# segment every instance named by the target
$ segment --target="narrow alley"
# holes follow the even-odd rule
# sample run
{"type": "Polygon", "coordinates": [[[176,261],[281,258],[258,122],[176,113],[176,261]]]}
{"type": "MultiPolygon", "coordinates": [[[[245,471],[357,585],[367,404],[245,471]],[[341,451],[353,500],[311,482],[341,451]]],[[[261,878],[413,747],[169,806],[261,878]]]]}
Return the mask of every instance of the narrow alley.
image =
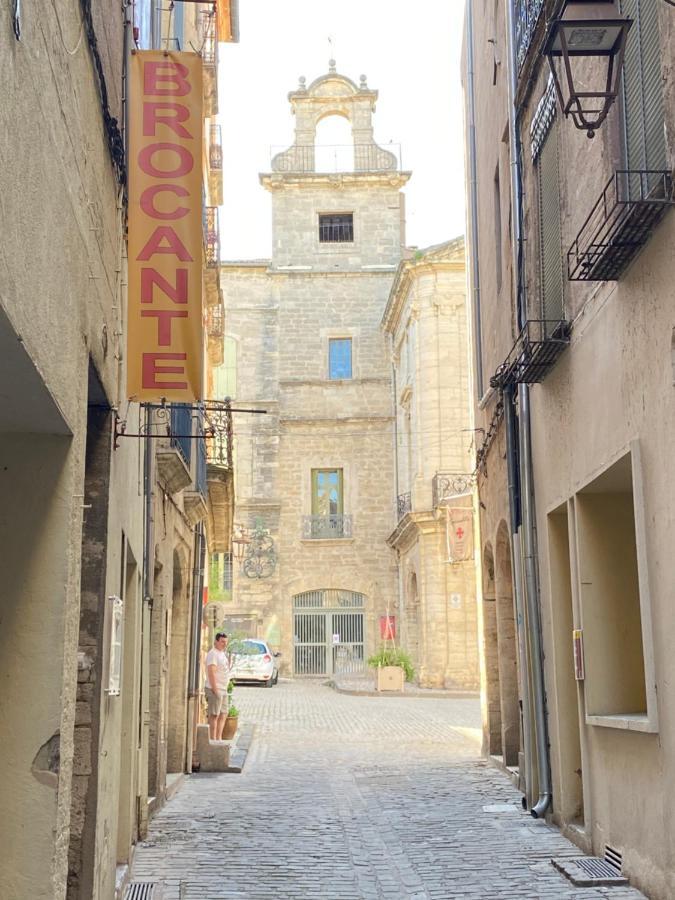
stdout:
{"type": "Polygon", "coordinates": [[[154,896],[167,900],[264,900],[354,900],[382,898],[389,900],[456,900],[545,898],[549,900],[637,900],[644,895],[631,887],[578,888],[553,869],[550,858],[580,855],[578,849],[542,820],[534,820],[521,809],[520,795],[502,773],[479,756],[480,713],[478,700],[441,697],[380,697],[343,695],[318,682],[283,681],[273,690],[237,687],[237,702],[243,722],[254,724],[254,736],[242,774],[193,775],[151,823],[148,839],[137,848],[132,875],[134,882],[157,882],[154,896]]]}

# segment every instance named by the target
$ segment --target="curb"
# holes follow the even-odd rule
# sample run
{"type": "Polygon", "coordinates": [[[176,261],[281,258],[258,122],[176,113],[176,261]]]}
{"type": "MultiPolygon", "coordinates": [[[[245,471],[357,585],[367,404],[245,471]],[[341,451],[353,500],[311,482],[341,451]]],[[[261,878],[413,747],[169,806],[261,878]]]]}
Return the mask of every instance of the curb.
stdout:
{"type": "Polygon", "coordinates": [[[427,699],[480,699],[480,691],[454,691],[450,690],[444,691],[439,690],[432,693],[422,693],[423,689],[418,692],[401,692],[397,691],[385,692],[379,692],[375,690],[359,690],[340,687],[333,679],[323,683],[338,693],[354,696],[381,697],[380,698],[414,699],[418,698],[427,699]]]}

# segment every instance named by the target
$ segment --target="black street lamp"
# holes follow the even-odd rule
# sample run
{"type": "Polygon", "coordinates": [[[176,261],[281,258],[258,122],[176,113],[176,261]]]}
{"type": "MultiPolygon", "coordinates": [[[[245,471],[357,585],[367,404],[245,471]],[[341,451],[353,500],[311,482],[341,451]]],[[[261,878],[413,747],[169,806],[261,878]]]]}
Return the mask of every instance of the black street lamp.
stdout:
{"type": "Polygon", "coordinates": [[[548,59],[561,108],[565,116],[570,116],[578,129],[586,131],[589,138],[593,137],[596,129],[602,124],[618,94],[620,78],[628,32],[633,20],[626,18],[602,18],[598,16],[610,0],[589,3],[577,0],[567,0],[561,17],[551,22],[543,52],[548,59]],[[565,18],[567,7],[572,3],[585,9],[578,10],[583,18],[565,18]]]}

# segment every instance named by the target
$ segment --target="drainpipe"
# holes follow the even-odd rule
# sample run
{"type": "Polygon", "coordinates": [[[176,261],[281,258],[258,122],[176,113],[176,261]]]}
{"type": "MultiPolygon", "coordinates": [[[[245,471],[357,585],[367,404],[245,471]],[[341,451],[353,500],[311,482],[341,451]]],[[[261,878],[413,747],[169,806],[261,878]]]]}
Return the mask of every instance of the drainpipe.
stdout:
{"type": "Polygon", "coordinates": [[[480,293],[479,242],[477,199],[477,172],[475,118],[474,56],[473,41],[473,0],[468,0],[466,7],[467,85],[469,116],[468,130],[469,146],[469,188],[470,202],[471,254],[471,270],[473,301],[473,334],[476,357],[476,388],[479,401],[483,396],[484,391],[483,372],[480,293]]]}
{"type": "MultiPolygon", "coordinates": [[[[152,512],[153,486],[153,451],[151,438],[146,437],[144,452],[144,500],[145,504],[144,517],[144,554],[143,593],[145,601],[152,605],[152,594],[154,587],[153,519],[152,512]]],[[[152,411],[150,405],[145,406],[145,421],[146,435],[151,434],[151,427],[152,411]]]]}
{"type": "Polygon", "coordinates": [[[526,793],[532,782],[532,761],[530,751],[532,740],[530,689],[527,661],[528,657],[526,627],[525,602],[520,537],[521,514],[520,505],[520,483],[518,463],[518,437],[514,390],[512,386],[507,386],[504,392],[504,414],[506,437],[508,490],[510,518],[512,561],[512,574],[514,586],[514,597],[520,666],[520,685],[524,756],[524,780],[526,793]]]}
{"type": "MultiPolygon", "coordinates": [[[[537,819],[544,814],[551,801],[550,766],[548,745],[540,619],[534,512],[534,488],[531,451],[531,432],[529,386],[521,383],[518,388],[518,440],[516,448],[514,434],[508,450],[510,467],[517,467],[519,458],[520,489],[519,496],[522,518],[519,537],[525,581],[524,599],[527,611],[527,663],[522,677],[525,682],[530,671],[532,679],[531,706],[534,717],[539,797],[531,809],[531,815],[537,819]]],[[[522,188],[518,114],[515,108],[515,99],[517,87],[517,65],[515,41],[515,19],[514,0],[507,0],[507,29],[509,80],[509,101],[508,106],[511,172],[512,218],[514,225],[513,261],[517,292],[518,328],[523,328],[527,318],[522,267],[522,188]]],[[[526,788],[532,787],[531,768],[526,765],[531,777],[526,788]]],[[[527,728],[532,726],[527,709],[527,728]]],[[[525,749],[527,758],[530,748],[527,743],[525,749]]],[[[521,571],[520,565],[513,565],[516,571],[521,571]]],[[[521,610],[523,588],[521,583],[521,610]]],[[[524,708],[524,733],[526,717],[524,708]]]]}
{"type": "Polygon", "coordinates": [[[198,695],[199,691],[200,661],[200,644],[202,617],[202,599],[204,580],[204,562],[205,540],[203,528],[201,521],[195,529],[193,559],[192,586],[193,593],[192,602],[192,635],[190,657],[189,682],[188,690],[190,698],[198,695]]]}

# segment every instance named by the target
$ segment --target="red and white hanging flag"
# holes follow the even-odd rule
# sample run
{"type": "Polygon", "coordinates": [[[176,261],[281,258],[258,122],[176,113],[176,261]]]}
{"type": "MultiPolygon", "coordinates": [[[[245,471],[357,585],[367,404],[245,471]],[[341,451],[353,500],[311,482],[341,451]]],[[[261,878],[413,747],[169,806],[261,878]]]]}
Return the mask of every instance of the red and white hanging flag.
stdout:
{"type": "Polygon", "coordinates": [[[456,563],[473,559],[473,510],[469,507],[446,507],[446,528],[448,559],[449,563],[456,563]]]}

